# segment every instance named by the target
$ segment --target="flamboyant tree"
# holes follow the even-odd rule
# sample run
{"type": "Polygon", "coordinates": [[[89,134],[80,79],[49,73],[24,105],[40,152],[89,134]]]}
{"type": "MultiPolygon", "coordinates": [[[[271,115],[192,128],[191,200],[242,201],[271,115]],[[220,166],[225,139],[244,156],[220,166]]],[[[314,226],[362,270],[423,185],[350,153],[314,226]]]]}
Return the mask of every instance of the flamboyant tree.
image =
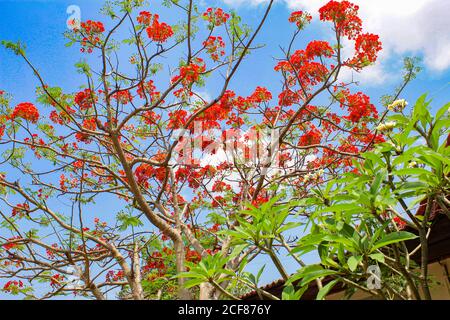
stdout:
{"type": "MultiPolygon", "coordinates": [[[[254,283],[235,281],[231,275],[261,254],[266,254],[287,281],[288,275],[281,264],[276,249],[266,250],[257,244],[234,247],[233,238],[243,223],[255,224],[254,217],[245,210],[250,205],[257,209],[272,199],[271,204],[294,203],[311,195],[311,190],[346,172],[358,172],[353,161],[385,139],[378,125],[383,119],[368,96],[358,89],[355,83],[340,76],[343,71],[361,72],[376,61],[381,45],[378,36],[364,31],[357,6],[347,1],[330,1],[319,10],[319,18],[333,33],[332,41],[314,40],[304,47],[299,46],[297,37],[308,29],[313,16],[299,10],[286,17],[292,24],[292,40],[283,46],[278,61],[269,60],[281,81],[277,92],[272,92],[256,84],[249,95],[242,96],[233,90],[238,86],[233,80],[240,65],[251,62],[257,35],[263,31],[274,1],[269,1],[260,19],[249,27],[236,13],[213,7],[201,12],[193,0],[162,1],[182,22],[170,25],[153,5],[149,6],[138,0],[122,0],[104,5],[105,21],[73,21],[73,30],[66,34],[70,44],[89,58],[76,64],[76,69],[86,78],[77,90],[67,92],[43,78],[21,44],[4,41],[3,45],[24,61],[33,71],[39,83],[36,102],[14,102],[10,93],[0,92],[0,141],[3,151],[1,185],[0,277],[6,280],[2,291],[34,298],[46,298],[72,294],[104,300],[110,293],[123,299],[190,298],[212,299],[231,297],[254,288],[254,283]],[[219,278],[185,278],[186,273],[201,262],[216,264],[219,278]],[[203,86],[215,78],[215,96],[203,97],[203,86]],[[98,212],[94,204],[112,204],[117,212],[98,212]]],[[[279,227],[285,232],[301,218],[292,209],[279,227]]],[[[415,76],[416,68],[408,60],[405,85],[415,76]]],[[[389,105],[400,96],[402,87],[384,102],[389,105]]]]}

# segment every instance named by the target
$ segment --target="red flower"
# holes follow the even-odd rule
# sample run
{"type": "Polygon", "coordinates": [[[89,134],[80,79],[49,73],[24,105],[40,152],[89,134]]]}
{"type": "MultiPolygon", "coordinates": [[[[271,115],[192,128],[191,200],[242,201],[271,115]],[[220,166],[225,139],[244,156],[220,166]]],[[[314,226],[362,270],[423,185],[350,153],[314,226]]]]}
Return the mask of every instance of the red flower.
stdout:
{"type": "Polygon", "coordinates": [[[170,25],[159,21],[159,14],[152,14],[146,11],[142,11],[137,19],[140,24],[147,26],[146,31],[149,38],[154,41],[161,43],[165,42],[173,35],[173,31],[170,25]]]}
{"type": "Polygon", "coordinates": [[[200,262],[201,258],[200,254],[198,254],[198,252],[194,250],[187,249],[186,254],[186,261],[194,263],[196,263],[200,262]]]}
{"type": "Polygon", "coordinates": [[[187,86],[193,83],[198,81],[200,78],[200,74],[206,71],[206,66],[204,62],[201,58],[196,58],[193,62],[187,65],[180,67],[180,74],[172,79],[172,83],[178,81],[179,79],[183,79],[182,80],[183,85],[187,86]]]}
{"type": "Polygon", "coordinates": [[[294,11],[296,12],[292,12],[288,20],[289,22],[293,23],[297,24],[296,25],[299,29],[303,29],[312,19],[312,16],[305,12],[301,11],[294,11]]]}
{"type": "Polygon", "coordinates": [[[187,121],[187,112],[184,110],[177,110],[169,113],[169,121],[167,127],[169,129],[178,129],[183,127],[187,121]]]}
{"type": "Polygon", "coordinates": [[[62,283],[60,283],[64,280],[64,276],[60,274],[54,274],[50,279],[50,284],[53,288],[57,288],[62,286],[62,283]]]}
{"type": "Polygon", "coordinates": [[[225,23],[229,19],[230,15],[224,12],[223,9],[219,8],[214,9],[212,8],[208,8],[203,14],[203,18],[208,21],[211,25],[212,26],[219,26],[225,23]]]}
{"type": "Polygon", "coordinates": [[[317,41],[311,41],[307,46],[305,52],[306,50],[306,56],[310,59],[314,59],[314,57],[322,57],[320,56],[327,57],[331,57],[334,53],[334,51],[330,45],[327,41],[319,41],[315,40],[317,41]]]}
{"type": "Polygon", "coordinates": [[[26,203],[22,203],[24,204],[18,204],[13,208],[12,213],[12,217],[14,217],[18,215],[19,217],[23,217],[30,209],[28,204],[26,203]]]}
{"type": "Polygon", "coordinates": [[[122,280],[125,276],[124,272],[121,270],[116,271],[112,270],[109,270],[106,276],[106,281],[111,282],[116,282],[122,280]]]}
{"type": "Polygon", "coordinates": [[[301,136],[298,145],[301,146],[307,146],[312,145],[319,144],[322,138],[322,134],[312,123],[309,130],[305,134],[301,136]]]}
{"type": "Polygon", "coordinates": [[[298,93],[289,89],[287,89],[283,91],[278,95],[279,100],[278,102],[280,106],[290,106],[294,104],[299,102],[301,97],[298,93]]]}
{"type": "Polygon", "coordinates": [[[85,89],[84,91],[79,92],[75,95],[74,102],[79,106],[81,110],[86,110],[92,107],[93,105],[98,99],[93,92],[89,89],[85,89]]]}
{"type": "MultiPolygon", "coordinates": [[[[87,130],[94,131],[97,129],[97,125],[96,120],[95,118],[91,118],[83,121],[82,127],[87,130]]],[[[75,136],[77,140],[86,143],[90,143],[92,140],[92,138],[90,134],[81,132],[77,132],[75,136]]]]}
{"type": "MultiPolygon", "coordinates": [[[[3,245],[3,249],[6,250],[10,250],[17,247],[18,245],[18,244],[14,242],[15,243],[10,243],[3,245]]],[[[21,237],[17,236],[15,237],[9,238],[8,241],[9,242],[16,240],[18,240],[22,239],[21,237]]]]}
{"type": "Polygon", "coordinates": [[[378,35],[371,34],[367,32],[366,34],[362,34],[357,37],[355,43],[355,52],[356,50],[355,56],[345,64],[355,67],[354,68],[360,69],[365,66],[376,61],[378,53],[382,48],[382,44],[380,40],[378,35]]]}
{"type": "Polygon", "coordinates": [[[225,48],[225,44],[221,36],[216,37],[214,36],[210,36],[207,40],[203,42],[203,46],[207,49],[207,53],[210,54],[211,59],[214,61],[218,61],[220,56],[224,56],[226,52],[222,49],[225,48]]]}
{"type": "Polygon", "coordinates": [[[150,12],[146,11],[142,11],[137,18],[138,23],[141,24],[146,25],[150,25],[152,21],[152,14],[150,12]]]}
{"type": "Polygon", "coordinates": [[[24,102],[17,105],[13,111],[11,115],[12,120],[13,119],[17,118],[21,118],[29,121],[33,123],[37,122],[39,118],[39,114],[38,110],[33,104],[28,102],[24,102]]]}
{"type": "Polygon", "coordinates": [[[142,114],[142,115],[144,123],[149,124],[147,125],[152,125],[157,123],[161,118],[161,116],[157,114],[153,111],[147,111],[142,114]]]}
{"type": "Polygon", "coordinates": [[[342,97],[340,99],[341,107],[347,107],[349,114],[348,116],[344,116],[344,118],[354,123],[358,122],[364,117],[370,117],[378,118],[378,113],[374,105],[370,103],[370,98],[366,95],[361,92],[354,94],[350,94],[348,89],[341,92],[342,97]]]}
{"type": "MultiPolygon", "coordinates": [[[[87,20],[86,22],[82,22],[81,25],[82,30],[81,32],[83,36],[81,43],[82,47],[80,50],[81,52],[85,52],[87,47],[87,53],[92,53],[93,49],[100,41],[100,36],[105,30],[103,23],[97,21],[87,20]]],[[[78,32],[79,30],[74,29],[75,32],[78,32]]]]}
{"type": "Polygon", "coordinates": [[[247,99],[251,102],[258,103],[267,102],[271,100],[272,99],[272,95],[270,91],[269,91],[265,88],[259,86],[255,89],[254,93],[247,99]]]}
{"type": "Polygon", "coordinates": [[[103,23],[98,21],[87,20],[86,22],[82,22],[81,25],[82,29],[88,34],[103,33],[105,30],[103,23]]]}
{"type": "Polygon", "coordinates": [[[321,21],[331,21],[335,23],[336,30],[339,34],[347,37],[350,39],[355,39],[361,30],[362,21],[358,16],[358,12],[359,8],[357,5],[353,4],[348,1],[341,1],[341,2],[332,0],[325,5],[319,9],[320,17],[321,21]]]}
{"type": "Polygon", "coordinates": [[[149,80],[148,82],[139,84],[137,89],[137,93],[141,99],[144,99],[146,96],[146,94],[149,94],[152,100],[154,99],[158,99],[160,96],[160,92],[158,92],[155,90],[156,88],[154,84],[153,80],[149,80]]]}
{"type": "Polygon", "coordinates": [[[397,216],[392,219],[395,224],[396,224],[399,229],[403,229],[406,225],[407,224],[406,221],[401,218],[397,216]]]}
{"type": "Polygon", "coordinates": [[[126,104],[127,104],[133,100],[133,98],[129,91],[127,90],[121,90],[112,95],[114,99],[115,99],[120,103],[125,105],[126,104]]]}
{"type": "Polygon", "coordinates": [[[4,285],[3,290],[4,292],[9,293],[18,293],[18,290],[22,288],[23,288],[23,283],[22,281],[12,280],[13,281],[9,281],[4,285]]]}
{"type": "Polygon", "coordinates": [[[147,181],[154,173],[154,167],[149,164],[148,164],[145,163],[138,166],[135,171],[135,175],[136,179],[139,184],[143,184],[147,182],[147,181]]]}

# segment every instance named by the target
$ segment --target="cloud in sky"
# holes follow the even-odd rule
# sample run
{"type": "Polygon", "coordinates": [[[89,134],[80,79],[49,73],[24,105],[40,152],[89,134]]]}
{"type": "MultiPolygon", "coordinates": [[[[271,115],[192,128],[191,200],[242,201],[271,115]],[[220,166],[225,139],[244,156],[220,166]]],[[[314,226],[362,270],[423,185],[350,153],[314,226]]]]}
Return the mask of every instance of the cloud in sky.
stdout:
{"type": "MultiPolygon", "coordinates": [[[[384,82],[389,75],[385,75],[384,66],[392,55],[412,55],[423,54],[425,64],[431,71],[442,72],[450,69],[450,20],[448,16],[450,9],[450,1],[434,0],[349,0],[360,6],[360,15],[363,20],[364,31],[379,34],[383,44],[383,53],[377,65],[370,67],[370,72],[366,72],[362,81],[373,82],[384,82]]],[[[305,10],[316,16],[319,8],[329,0],[276,0],[280,2],[285,2],[289,8],[305,10]]],[[[226,4],[235,5],[250,3],[256,5],[267,2],[267,0],[224,0],[226,4]]]]}

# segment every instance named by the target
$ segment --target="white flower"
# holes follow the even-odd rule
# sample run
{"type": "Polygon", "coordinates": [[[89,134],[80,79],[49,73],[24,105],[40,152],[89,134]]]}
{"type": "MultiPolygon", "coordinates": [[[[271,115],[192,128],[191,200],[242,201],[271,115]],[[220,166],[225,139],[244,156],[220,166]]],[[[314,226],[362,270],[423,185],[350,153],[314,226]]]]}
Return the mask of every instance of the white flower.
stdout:
{"type": "Polygon", "coordinates": [[[396,122],[394,121],[390,121],[383,124],[379,124],[376,128],[377,130],[382,132],[385,131],[390,131],[396,126],[396,122]]]}
{"type": "Polygon", "coordinates": [[[413,161],[411,161],[408,166],[410,168],[416,168],[418,166],[417,162],[413,161]]]}
{"type": "Polygon", "coordinates": [[[398,112],[402,111],[408,104],[408,102],[404,99],[398,99],[400,100],[396,100],[391,104],[387,106],[388,110],[398,112]]]}
{"type": "Polygon", "coordinates": [[[303,181],[306,182],[307,182],[313,178],[313,176],[309,173],[307,174],[303,177],[303,181]]]}
{"type": "Polygon", "coordinates": [[[377,131],[381,131],[381,132],[385,130],[385,125],[383,124],[379,124],[376,128],[377,131]]]}

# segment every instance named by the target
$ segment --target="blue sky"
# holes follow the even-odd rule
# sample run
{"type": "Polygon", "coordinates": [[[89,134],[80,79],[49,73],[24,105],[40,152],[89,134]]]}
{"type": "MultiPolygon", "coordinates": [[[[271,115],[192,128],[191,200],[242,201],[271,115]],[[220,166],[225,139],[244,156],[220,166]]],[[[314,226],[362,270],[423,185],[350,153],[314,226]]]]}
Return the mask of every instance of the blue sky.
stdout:
{"type": "MultiPolygon", "coordinates": [[[[57,84],[70,91],[74,91],[83,81],[74,71],[73,64],[81,58],[77,48],[66,48],[62,33],[66,31],[67,7],[73,3],[81,7],[82,19],[99,19],[103,17],[97,12],[103,1],[71,1],[46,0],[30,1],[22,0],[10,1],[0,0],[0,9],[4,14],[0,22],[0,39],[19,40],[27,45],[27,54],[50,84],[57,84]]],[[[432,60],[420,46],[400,53],[393,49],[386,35],[381,32],[386,53],[382,58],[383,76],[377,77],[381,69],[376,67],[361,76],[362,87],[372,98],[375,103],[381,95],[391,92],[398,82],[403,56],[419,56],[424,58],[425,69],[405,92],[404,97],[413,102],[422,92],[429,92],[438,106],[449,99],[450,67],[445,64],[438,69],[430,67],[427,61],[432,60]]],[[[244,62],[232,85],[233,89],[243,94],[248,94],[257,84],[275,89],[279,88],[279,78],[273,73],[274,57],[281,57],[279,46],[286,46],[293,28],[286,22],[290,9],[283,1],[278,1],[270,15],[267,23],[256,41],[259,44],[265,44],[264,48],[255,52],[249,60],[244,62]],[[258,66],[256,71],[254,65],[258,66]]],[[[36,81],[28,67],[15,56],[0,47],[0,88],[13,94],[17,101],[33,99],[36,81]]],[[[246,23],[254,25],[262,14],[264,6],[250,4],[258,0],[225,0],[236,8],[246,23]]],[[[314,23],[306,31],[302,39],[306,41],[311,38],[326,39],[329,35],[327,26],[322,23],[314,23]]],[[[209,6],[220,5],[225,6],[223,1],[203,1],[199,2],[209,6]]],[[[444,29],[434,33],[436,37],[448,34],[450,29],[444,29]]],[[[295,3],[317,3],[317,0],[290,2],[295,3]]],[[[410,34],[403,34],[404,39],[414,37],[410,34]]],[[[375,24],[374,29],[366,28],[368,32],[378,30],[375,24]]],[[[385,5],[385,0],[380,2],[380,5],[385,5]]],[[[367,25],[371,26],[370,16],[367,25]]],[[[312,4],[311,11],[316,9],[312,4]]]]}
{"type": "MultiPolygon", "coordinates": [[[[399,82],[403,56],[414,55],[423,58],[424,70],[406,90],[402,97],[412,103],[423,93],[427,92],[434,101],[433,108],[437,108],[444,103],[450,101],[450,59],[445,54],[450,55],[450,26],[440,25],[434,29],[424,25],[423,30],[402,28],[401,24],[417,20],[419,10],[431,15],[434,11],[435,23],[441,23],[435,11],[443,11],[442,4],[434,0],[412,0],[408,2],[415,8],[407,10],[397,17],[400,26],[391,26],[391,30],[385,26],[387,22],[379,17],[386,12],[395,18],[399,7],[386,0],[367,1],[368,7],[360,6],[368,22],[367,32],[379,31],[386,48],[380,63],[369,71],[367,76],[360,77],[363,90],[371,96],[373,102],[378,105],[379,99],[382,95],[390,93],[399,82]],[[449,51],[442,51],[448,45],[449,51]],[[426,4],[426,11],[421,5],[426,4]]],[[[27,55],[49,84],[61,86],[66,92],[75,92],[84,80],[75,71],[73,66],[81,57],[77,47],[65,48],[66,39],[61,35],[66,31],[67,7],[73,3],[81,8],[82,19],[104,20],[98,11],[103,1],[84,0],[56,1],[49,0],[35,1],[8,1],[0,0],[0,11],[2,15],[0,22],[0,40],[22,41],[27,47],[27,55]]],[[[239,94],[246,95],[250,94],[256,86],[267,86],[276,95],[280,86],[280,79],[273,70],[275,63],[274,57],[281,57],[279,46],[286,47],[294,28],[287,21],[290,10],[302,6],[313,11],[322,0],[284,1],[280,0],[276,4],[256,43],[265,45],[265,47],[253,53],[249,60],[244,61],[242,67],[232,82],[230,87],[239,94]]],[[[35,89],[38,84],[30,69],[16,56],[0,47],[0,90],[4,90],[14,95],[14,103],[25,101],[35,102],[35,89]]],[[[200,6],[220,6],[237,9],[243,20],[250,25],[255,25],[264,11],[263,0],[236,0],[216,1],[202,0],[200,6]]],[[[298,45],[298,49],[310,39],[327,39],[329,35],[327,27],[320,23],[313,23],[307,30],[298,45]]],[[[207,94],[213,96],[215,91],[219,89],[218,82],[213,81],[207,89],[207,94]]],[[[271,267],[264,279],[268,281],[277,276],[271,267]]],[[[107,205],[103,207],[103,210],[115,209],[107,205]]],[[[405,3],[404,0],[395,0],[394,2],[405,3]]]]}

